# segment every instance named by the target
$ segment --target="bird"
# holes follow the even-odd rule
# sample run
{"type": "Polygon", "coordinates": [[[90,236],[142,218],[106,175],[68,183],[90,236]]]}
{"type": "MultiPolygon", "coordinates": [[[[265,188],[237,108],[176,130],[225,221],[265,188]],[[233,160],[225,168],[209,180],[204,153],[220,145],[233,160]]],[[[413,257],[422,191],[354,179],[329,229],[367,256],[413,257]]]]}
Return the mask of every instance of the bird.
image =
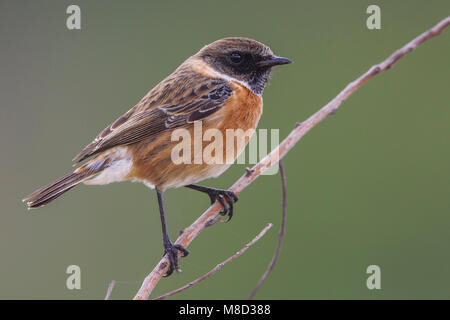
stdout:
{"type": "MultiPolygon", "coordinates": [[[[161,222],[164,252],[168,257],[170,264],[166,274],[168,276],[178,269],[178,257],[180,253],[185,257],[189,253],[187,249],[171,241],[167,229],[164,195],[165,191],[172,188],[185,187],[205,193],[209,196],[211,204],[218,201],[222,207],[221,213],[228,216],[228,221],[233,215],[234,205],[239,197],[232,191],[201,186],[196,183],[206,179],[220,176],[231,164],[244,149],[249,140],[247,135],[242,143],[233,142],[222,147],[232,149],[232,161],[217,161],[213,163],[204,161],[176,163],[173,160],[173,151],[180,142],[173,139],[173,134],[178,130],[184,130],[190,134],[195,134],[194,129],[200,122],[202,134],[212,128],[224,134],[228,130],[255,130],[261,116],[263,103],[262,95],[274,66],[292,63],[290,59],[276,56],[268,46],[253,39],[241,37],[231,37],[218,40],[205,46],[186,60],[172,73],[153,88],[132,108],[100,132],[73,160],[78,167],[72,172],[30,194],[23,199],[29,210],[46,205],[82,182],[88,185],[101,185],[128,180],[141,182],[156,191],[161,222]]],[[[183,151],[183,156],[194,158],[201,152],[193,147],[183,151]]],[[[208,142],[203,141],[202,146],[208,142]]]]}

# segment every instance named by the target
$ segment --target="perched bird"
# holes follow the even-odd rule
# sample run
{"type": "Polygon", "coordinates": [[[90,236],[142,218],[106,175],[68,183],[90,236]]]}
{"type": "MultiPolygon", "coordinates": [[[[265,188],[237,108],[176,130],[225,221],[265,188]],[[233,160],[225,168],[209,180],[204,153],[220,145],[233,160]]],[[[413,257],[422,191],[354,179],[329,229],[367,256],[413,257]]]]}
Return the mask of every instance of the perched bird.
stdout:
{"type": "MultiPolygon", "coordinates": [[[[168,236],[164,205],[164,193],[168,188],[187,187],[208,194],[212,203],[219,201],[223,208],[222,213],[230,218],[233,214],[233,205],[239,198],[231,191],[211,188],[195,185],[199,181],[220,175],[230,166],[230,162],[200,163],[194,161],[190,163],[174,163],[171,150],[180,142],[172,138],[174,131],[181,128],[193,134],[195,123],[201,120],[202,132],[212,128],[224,133],[228,130],[244,130],[255,129],[262,113],[262,94],[274,66],[292,63],[289,59],[275,56],[268,46],[248,38],[235,37],[221,39],[206,46],[179,66],[175,71],[156,86],[136,105],[106,128],[73,159],[77,163],[89,159],[74,171],[32,193],[24,199],[29,209],[44,206],[74,187],[81,182],[91,185],[99,185],[128,180],[141,181],[146,185],[156,189],[162,227],[164,249],[170,261],[168,276],[178,265],[178,250],[187,256],[188,251],[180,245],[174,245],[168,236]]],[[[250,137],[246,137],[243,144],[232,142],[234,159],[242,152],[250,137]]],[[[191,157],[194,158],[199,151],[192,147],[191,157]]],[[[223,143],[223,149],[227,148],[227,144],[223,143]]]]}

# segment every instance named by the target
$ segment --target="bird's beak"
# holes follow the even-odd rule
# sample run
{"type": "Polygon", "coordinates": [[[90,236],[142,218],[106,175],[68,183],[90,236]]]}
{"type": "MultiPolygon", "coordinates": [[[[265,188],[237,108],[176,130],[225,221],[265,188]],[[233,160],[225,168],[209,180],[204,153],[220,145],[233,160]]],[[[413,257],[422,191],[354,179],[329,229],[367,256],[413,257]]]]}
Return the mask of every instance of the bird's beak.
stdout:
{"type": "Polygon", "coordinates": [[[292,63],[292,61],[290,59],[282,57],[281,57],[274,56],[269,59],[258,62],[258,66],[261,67],[272,67],[272,66],[288,64],[292,63]]]}

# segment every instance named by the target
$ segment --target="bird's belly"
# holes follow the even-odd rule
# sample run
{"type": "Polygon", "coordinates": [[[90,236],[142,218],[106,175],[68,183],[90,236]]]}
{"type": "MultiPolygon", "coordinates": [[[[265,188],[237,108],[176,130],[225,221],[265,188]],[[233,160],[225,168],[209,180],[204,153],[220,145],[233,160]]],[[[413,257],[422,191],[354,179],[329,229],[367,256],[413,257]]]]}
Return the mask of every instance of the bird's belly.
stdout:
{"type": "Polygon", "coordinates": [[[184,165],[182,164],[172,168],[172,170],[168,170],[164,175],[160,176],[155,179],[150,178],[151,180],[144,179],[143,181],[146,185],[151,187],[156,185],[159,189],[163,190],[171,188],[176,188],[199,182],[209,178],[216,177],[220,175],[229,168],[230,164],[214,165],[192,165],[194,164],[184,165]]]}
{"type": "MultiPolygon", "coordinates": [[[[171,141],[170,135],[167,137],[161,136],[155,141],[144,147],[142,144],[143,151],[134,152],[133,159],[133,166],[128,178],[142,181],[149,186],[155,186],[162,191],[169,188],[175,188],[198,182],[213,177],[217,177],[227,169],[233,162],[238,154],[237,152],[227,160],[225,156],[227,151],[225,147],[221,148],[216,148],[212,153],[224,154],[224,157],[220,156],[211,158],[211,145],[211,141],[203,141],[199,143],[200,147],[195,147],[193,143],[184,144],[182,141],[171,141]],[[189,157],[180,157],[180,154],[185,155],[189,154],[189,157]],[[185,147],[183,150],[183,143],[185,147]]],[[[245,149],[245,144],[241,145],[241,149],[245,149]]],[[[242,151],[229,148],[233,151],[242,151]]],[[[231,150],[227,152],[231,155],[231,150]]]]}

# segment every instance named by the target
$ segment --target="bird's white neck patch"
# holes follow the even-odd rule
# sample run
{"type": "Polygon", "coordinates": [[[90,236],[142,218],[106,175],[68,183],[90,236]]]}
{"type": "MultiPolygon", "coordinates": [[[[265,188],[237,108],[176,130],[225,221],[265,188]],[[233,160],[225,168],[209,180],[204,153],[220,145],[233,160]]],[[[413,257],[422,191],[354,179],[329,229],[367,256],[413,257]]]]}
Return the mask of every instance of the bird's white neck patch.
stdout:
{"type": "Polygon", "coordinates": [[[225,74],[219,72],[215,70],[209,66],[205,63],[203,63],[202,70],[201,70],[206,76],[223,79],[224,80],[228,82],[236,82],[240,84],[248,89],[260,97],[262,97],[262,94],[256,93],[253,90],[247,82],[240,80],[237,79],[225,74]]]}

